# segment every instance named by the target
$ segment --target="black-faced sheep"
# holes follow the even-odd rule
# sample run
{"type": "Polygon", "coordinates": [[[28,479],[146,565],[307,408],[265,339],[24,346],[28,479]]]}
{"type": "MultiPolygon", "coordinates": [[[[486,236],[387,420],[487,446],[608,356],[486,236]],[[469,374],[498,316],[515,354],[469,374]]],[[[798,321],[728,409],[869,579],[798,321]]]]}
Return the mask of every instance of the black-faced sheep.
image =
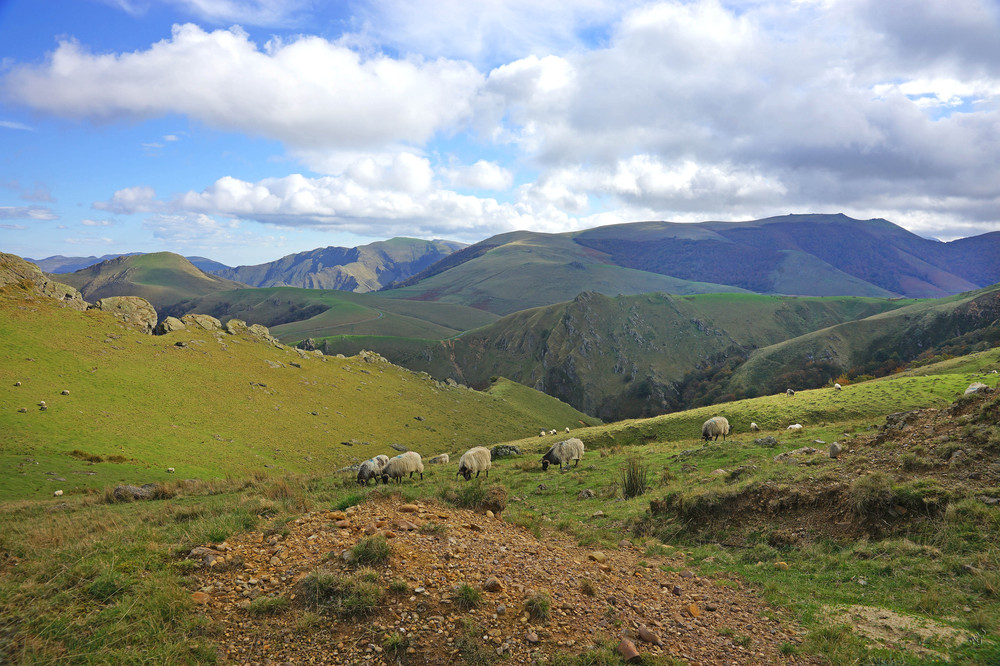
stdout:
{"type": "Polygon", "coordinates": [[[787,389],[786,390],[786,395],[790,396],[794,396],[795,395],[795,391],[793,389],[789,388],[787,389]]]}
{"type": "Polygon", "coordinates": [[[842,390],[842,386],[838,383],[835,383],[834,385],[834,389],[837,391],[841,391],[842,390]]]}
{"type": "Polygon", "coordinates": [[[419,473],[421,481],[423,478],[424,467],[420,455],[412,451],[408,451],[390,459],[382,471],[382,477],[383,483],[388,484],[390,478],[395,479],[400,483],[405,475],[409,475],[412,480],[413,473],[419,473]]]}
{"type": "Polygon", "coordinates": [[[390,459],[385,455],[378,455],[361,463],[358,471],[357,480],[358,484],[362,484],[367,486],[370,479],[376,479],[376,484],[384,468],[390,459]]]}
{"type": "Polygon", "coordinates": [[[474,472],[477,478],[481,472],[486,472],[486,477],[488,477],[491,466],[491,455],[490,450],[484,447],[474,447],[462,455],[460,459],[459,466],[456,476],[460,474],[468,481],[474,472]]]}
{"type": "Polygon", "coordinates": [[[569,467],[569,462],[575,460],[575,466],[578,466],[579,462],[582,458],[584,453],[584,444],[579,438],[571,438],[570,439],[559,442],[551,447],[541,460],[543,471],[547,471],[549,464],[556,464],[561,468],[565,463],[567,470],[569,467]]]}
{"type": "Polygon", "coordinates": [[[551,429],[549,432],[549,435],[553,435],[557,434],[557,431],[555,429],[551,429]]]}
{"type": "Polygon", "coordinates": [[[717,416],[709,419],[703,424],[702,431],[702,436],[705,441],[712,439],[716,442],[720,434],[725,442],[725,440],[730,431],[730,425],[728,421],[725,417],[717,416]]]}
{"type": "Polygon", "coordinates": [[[755,432],[756,432],[760,431],[760,427],[754,422],[753,421],[750,425],[750,429],[755,432]]]}

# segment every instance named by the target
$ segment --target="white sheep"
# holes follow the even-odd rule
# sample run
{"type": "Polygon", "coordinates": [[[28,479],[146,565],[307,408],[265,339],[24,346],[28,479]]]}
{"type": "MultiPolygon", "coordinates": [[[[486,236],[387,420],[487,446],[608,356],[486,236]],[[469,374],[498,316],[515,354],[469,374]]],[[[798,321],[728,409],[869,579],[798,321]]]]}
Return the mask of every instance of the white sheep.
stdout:
{"type": "Polygon", "coordinates": [[[834,385],[834,389],[837,391],[841,391],[842,390],[842,386],[838,383],[835,383],[834,385]]]}
{"type": "Polygon", "coordinates": [[[543,437],[547,434],[545,430],[541,430],[539,434],[539,437],[543,437]]]}
{"type": "Polygon", "coordinates": [[[791,425],[787,427],[787,430],[791,430],[795,431],[802,430],[803,426],[800,424],[796,423],[791,425]]]}
{"type": "Polygon", "coordinates": [[[751,422],[750,427],[752,431],[756,432],[760,431],[760,427],[755,422],[751,422]]]}
{"type": "Polygon", "coordinates": [[[407,451],[388,460],[388,462],[382,470],[382,477],[383,483],[388,484],[390,478],[397,479],[401,484],[403,476],[408,474],[411,479],[414,473],[419,473],[422,481],[424,468],[420,455],[412,451],[407,451]]]}
{"type": "Polygon", "coordinates": [[[549,431],[549,435],[556,435],[557,433],[556,429],[552,429],[549,431]]]}
{"type": "Polygon", "coordinates": [[[460,459],[459,466],[456,476],[460,474],[468,481],[474,471],[477,478],[481,472],[486,472],[486,477],[488,477],[491,466],[491,454],[489,449],[480,446],[472,448],[463,454],[460,459]]]}
{"type": "Polygon", "coordinates": [[[569,462],[575,460],[575,466],[578,466],[579,462],[582,458],[584,453],[584,444],[579,438],[571,438],[570,439],[558,442],[551,447],[541,460],[543,471],[547,471],[549,464],[557,464],[561,469],[564,463],[567,469],[569,468],[569,462]]]}
{"type": "Polygon", "coordinates": [[[793,389],[789,388],[787,389],[786,390],[786,395],[790,396],[794,396],[795,395],[795,391],[793,389]]]}
{"type": "Polygon", "coordinates": [[[381,454],[361,463],[358,471],[357,482],[367,486],[370,479],[375,479],[377,484],[378,479],[389,460],[388,456],[381,454]]]}
{"type": "Polygon", "coordinates": [[[570,432],[570,428],[567,426],[565,429],[565,433],[569,433],[570,432]]]}
{"type": "Polygon", "coordinates": [[[54,497],[61,497],[63,494],[63,490],[55,490],[53,494],[54,497]]]}
{"type": "Polygon", "coordinates": [[[730,425],[726,417],[716,416],[705,421],[702,428],[702,436],[705,441],[713,438],[715,442],[721,434],[724,442],[730,431],[730,425]]]}

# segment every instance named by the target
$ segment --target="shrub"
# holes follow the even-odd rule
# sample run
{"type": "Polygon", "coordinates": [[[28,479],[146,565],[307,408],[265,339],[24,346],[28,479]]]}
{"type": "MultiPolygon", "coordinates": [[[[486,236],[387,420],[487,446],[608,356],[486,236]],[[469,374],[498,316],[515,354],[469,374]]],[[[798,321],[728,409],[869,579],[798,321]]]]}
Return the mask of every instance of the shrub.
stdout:
{"type": "Polygon", "coordinates": [[[385,652],[389,654],[397,657],[403,654],[409,646],[409,639],[403,634],[399,632],[394,632],[384,639],[382,646],[385,652]]]}
{"type": "Polygon", "coordinates": [[[635,455],[628,455],[625,460],[620,472],[621,488],[624,499],[629,499],[643,495],[649,488],[647,479],[648,473],[648,467],[641,464],[641,459],[635,455]]]}
{"type": "Polygon", "coordinates": [[[375,583],[354,581],[348,588],[348,593],[342,603],[342,613],[349,617],[359,617],[371,615],[377,611],[382,599],[382,590],[375,583]]]}
{"type": "Polygon", "coordinates": [[[384,535],[379,534],[361,539],[351,550],[352,560],[356,565],[372,565],[385,563],[389,558],[391,554],[391,547],[384,535]]]}
{"type": "Polygon", "coordinates": [[[545,622],[550,618],[551,612],[551,599],[547,592],[542,591],[532,594],[525,602],[525,609],[532,620],[545,622]]]}
{"type": "Polygon", "coordinates": [[[289,600],[283,596],[273,597],[263,596],[255,599],[250,603],[249,612],[255,615],[273,615],[285,611],[289,606],[289,600]]]}
{"type": "Polygon", "coordinates": [[[389,591],[394,594],[401,595],[409,594],[409,585],[403,579],[395,578],[389,582],[389,591]]]}
{"type": "Polygon", "coordinates": [[[475,608],[481,603],[482,597],[481,593],[477,589],[466,583],[462,583],[456,592],[455,597],[455,602],[460,608],[467,609],[475,608]]]}
{"type": "Polygon", "coordinates": [[[580,581],[580,590],[584,595],[592,597],[596,595],[596,591],[594,587],[593,582],[586,578],[582,578],[580,581]]]}
{"type": "Polygon", "coordinates": [[[848,502],[850,510],[857,516],[861,518],[872,518],[883,514],[894,502],[894,495],[889,477],[881,472],[875,472],[858,478],[852,484],[848,492],[848,502]]]}

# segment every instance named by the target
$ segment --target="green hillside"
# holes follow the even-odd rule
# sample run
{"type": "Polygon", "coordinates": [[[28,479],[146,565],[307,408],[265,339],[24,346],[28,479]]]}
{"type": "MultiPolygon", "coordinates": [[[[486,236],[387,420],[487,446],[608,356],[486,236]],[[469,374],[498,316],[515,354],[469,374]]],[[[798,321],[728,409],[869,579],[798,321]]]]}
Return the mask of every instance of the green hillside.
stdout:
{"type": "Polygon", "coordinates": [[[503,315],[526,309],[567,301],[586,290],[613,296],[620,294],[637,294],[658,291],[677,294],[717,292],[743,292],[740,288],[685,280],[616,265],[603,256],[575,243],[570,234],[544,234],[521,232],[498,246],[481,253],[473,246],[456,255],[465,254],[474,258],[410,285],[381,292],[385,296],[391,298],[440,301],[465,305],[503,315]]]}
{"type": "Polygon", "coordinates": [[[916,302],[888,312],[826,328],[758,350],[735,372],[729,384],[729,391],[745,390],[753,387],[764,392],[821,385],[843,374],[849,377],[865,374],[882,375],[896,370],[911,362],[954,346],[953,354],[996,346],[1000,341],[1000,284],[988,288],[942,299],[916,302]]]}
{"type": "Polygon", "coordinates": [[[566,303],[514,313],[490,325],[432,345],[410,341],[363,337],[325,339],[328,352],[355,352],[362,348],[375,349],[402,365],[477,386],[485,386],[491,376],[504,376],[555,396],[585,412],[610,420],[661,413],[681,408],[684,397],[678,388],[684,377],[729,360],[740,361],[754,350],[842,322],[901,307],[905,302],[851,297],[827,298],[766,296],[750,294],[713,294],[674,296],[658,293],[610,298],[596,293],[585,293],[566,303]]]}
{"type": "Polygon", "coordinates": [[[244,284],[207,274],[196,267],[182,256],[167,252],[154,253],[120,257],[99,263],[76,272],[58,275],[58,280],[78,289],[88,302],[111,296],[141,296],[159,310],[175,302],[218,291],[242,288],[244,284]]]}
{"type": "Polygon", "coordinates": [[[274,335],[292,345],[306,338],[321,338],[337,335],[376,335],[435,340],[451,337],[463,331],[492,323],[499,317],[488,312],[450,303],[422,302],[383,298],[378,294],[360,294],[335,290],[273,287],[218,292],[197,299],[185,300],[165,309],[162,314],[178,316],[188,313],[210,314],[222,320],[236,318],[270,327],[274,335]]]}
{"type": "Polygon", "coordinates": [[[60,488],[69,493],[84,492],[117,483],[144,483],[168,479],[167,467],[176,468],[176,477],[205,479],[258,472],[282,474],[324,474],[379,453],[392,453],[393,443],[427,454],[463,452],[471,443],[489,444],[537,433],[540,427],[597,422],[550,397],[528,391],[530,398],[501,384],[496,395],[448,385],[390,364],[377,356],[331,358],[271,345],[257,338],[189,330],[154,337],[134,332],[103,312],[62,309],[53,299],[12,300],[0,296],[0,465],[4,471],[1,498],[45,497],[60,488]]]}

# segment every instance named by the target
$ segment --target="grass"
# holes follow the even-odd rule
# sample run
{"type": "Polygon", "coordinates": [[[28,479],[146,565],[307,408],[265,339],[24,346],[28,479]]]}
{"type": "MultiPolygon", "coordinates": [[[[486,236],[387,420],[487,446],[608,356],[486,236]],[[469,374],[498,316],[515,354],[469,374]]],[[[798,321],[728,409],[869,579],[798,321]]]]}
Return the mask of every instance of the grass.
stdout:
{"type": "Polygon", "coordinates": [[[454,596],[454,600],[457,606],[463,609],[470,609],[478,607],[482,601],[482,593],[477,589],[466,583],[461,583],[454,596]]]}
{"type": "Polygon", "coordinates": [[[362,566],[383,564],[387,562],[393,550],[383,534],[362,538],[351,550],[351,561],[356,564],[362,566]]]}
{"type": "Polygon", "coordinates": [[[551,597],[546,591],[539,591],[530,595],[525,601],[525,610],[528,614],[531,620],[539,622],[547,622],[551,616],[551,597]]]}

